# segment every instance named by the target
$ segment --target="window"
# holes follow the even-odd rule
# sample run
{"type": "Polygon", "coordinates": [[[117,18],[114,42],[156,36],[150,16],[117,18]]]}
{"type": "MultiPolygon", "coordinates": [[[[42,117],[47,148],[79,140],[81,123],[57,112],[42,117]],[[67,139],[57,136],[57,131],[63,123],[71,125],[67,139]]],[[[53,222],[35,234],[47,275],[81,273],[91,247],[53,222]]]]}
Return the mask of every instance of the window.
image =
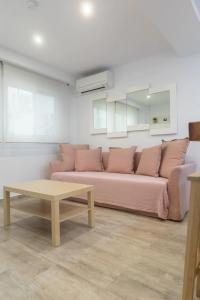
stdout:
{"type": "Polygon", "coordinates": [[[9,87],[8,89],[7,110],[7,115],[8,119],[7,126],[7,131],[9,136],[29,136],[33,135],[34,127],[34,121],[32,116],[33,110],[33,95],[31,92],[17,89],[18,88],[9,87]]]}
{"type": "Polygon", "coordinates": [[[5,77],[4,87],[5,91],[4,95],[5,97],[5,131],[4,129],[5,140],[9,142],[46,142],[50,143],[67,141],[65,139],[67,131],[67,117],[66,119],[67,109],[66,102],[67,102],[64,84],[37,74],[8,65],[5,65],[4,77],[5,77]]]}
{"type": "Polygon", "coordinates": [[[8,139],[14,140],[19,138],[25,140],[42,139],[44,140],[48,138],[50,139],[56,135],[55,125],[56,123],[55,98],[47,95],[34,93],[30,91],[23,90],[16,88],[12,87],[8,87],[7,108],[7,133],[8,139]]]}
{"type": "Polygon", "coordinates": [[[38,124],[39,125],[35,126],[37,136],[38,135],[47,136],[51,136],[51,135],[55,136],[56,134],[55,126],[56,122],[56,100],[53,96],[49,96],[44,94],[36,94],[35,105],[35,110],[34,108],[35,114],[35,120],[38,124]]]}

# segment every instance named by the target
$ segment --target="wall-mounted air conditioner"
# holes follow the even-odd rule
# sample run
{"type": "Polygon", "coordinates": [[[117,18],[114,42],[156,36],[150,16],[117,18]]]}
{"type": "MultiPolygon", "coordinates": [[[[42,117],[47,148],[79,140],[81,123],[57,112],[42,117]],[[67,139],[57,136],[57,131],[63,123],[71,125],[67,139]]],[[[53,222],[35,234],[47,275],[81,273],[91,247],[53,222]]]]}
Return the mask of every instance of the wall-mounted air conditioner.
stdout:
{"type": "Polygon", "coordinates": [[[108,89],[112,87],[112,74],[110,71],[106,71],[104,72],[103,72],[86,77],[79,79],[76,82],[76,91],[81,94],[89,93],[90,92],[94,92],[105,89],[108,89]]]}

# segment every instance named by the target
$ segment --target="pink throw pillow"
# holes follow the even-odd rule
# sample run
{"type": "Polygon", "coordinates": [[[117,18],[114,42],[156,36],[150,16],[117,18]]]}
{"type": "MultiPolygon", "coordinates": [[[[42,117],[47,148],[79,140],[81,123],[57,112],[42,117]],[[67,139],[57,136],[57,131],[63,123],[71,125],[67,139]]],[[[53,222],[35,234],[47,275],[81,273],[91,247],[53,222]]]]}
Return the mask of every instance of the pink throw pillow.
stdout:
{"type": "Polygon", "coordinates": [[[101,171],[103,170],[102,163],[102,152],[101,148],[97,148],[99,149],[89,150],[78,150],[76,151],[75,162],[75,170],[78,171],[82,172],[83,171],[101,171]]]}
{"type": "Polygon", "coordinates": [[[153,147],[144,149],[143,149],[140,160],[137,170],[136,174],[141,175],[145,175],[149,176],[158,177],[159,175],[159,171],[161,159],[161,152],[162,148],[161,145],[153,147]]]}
{"type": "Polygon", "coordinates": [[[62,158],[62,159],[64,162],[65,167],[65,171],[73,171],[75,168],[75,156],[76,150],[81,149],[89,149],[89,145],[87,144],[80,144],[76,145],[68,144],[60,144],[60,151],[62,158]]]}
{"type": "Polygon", "coordinates": [[[184,138],[186,139],[179,139],[171,141],[162,141],[162,158],[160,170],[160,176],[168,178],[170,176],[172,169],[178,166],[183,164],[185,160],[185,157],[189,143],[189,138],[184,138]]]}
{"type": "Polygon", "coordinates": [[[134,165],[134,155],[137,147],[135,146],[134,146],[130,148],[118,149],[111,149],[110,152],[107,171],[109,172],[116,173],[122,173],[129,174],[133,173],[134,165]]]}

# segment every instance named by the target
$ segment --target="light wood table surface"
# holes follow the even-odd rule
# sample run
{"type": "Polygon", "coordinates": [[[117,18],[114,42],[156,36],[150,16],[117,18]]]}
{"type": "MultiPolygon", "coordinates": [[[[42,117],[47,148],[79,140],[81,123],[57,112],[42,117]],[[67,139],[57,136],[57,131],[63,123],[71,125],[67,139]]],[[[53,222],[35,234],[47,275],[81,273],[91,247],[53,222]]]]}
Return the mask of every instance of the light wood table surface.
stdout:
{"type": "Polygon", "coordinates": [[[94,227],[94,195],[93,197],[94,186],[81,184],[64,182],[49,180],[37,180],[33,181],[17,184],[4,186],[4,226],[10,225],[10,207],[12,207],[16,209],[51,221],[52,241],[52,245],[56,247],[60,245],[60,223],[66,220],[74,217],[85,212],[88,212],[88,224],[90,227],[94,227]],[[88,203],[88,207],[68,203],[61,200],[71,197],[79,196],[85,193],[87,194],[88,203]],[[23,200],[19,200],[10,206],[10,195],[11,192],[30,197],[23,200]]]}

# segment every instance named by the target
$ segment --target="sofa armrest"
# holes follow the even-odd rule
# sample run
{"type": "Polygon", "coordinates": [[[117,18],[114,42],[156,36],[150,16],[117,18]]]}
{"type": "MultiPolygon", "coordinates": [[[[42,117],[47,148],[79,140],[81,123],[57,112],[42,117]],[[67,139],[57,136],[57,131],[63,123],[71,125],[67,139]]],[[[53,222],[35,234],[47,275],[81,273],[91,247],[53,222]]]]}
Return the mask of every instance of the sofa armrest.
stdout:
{"type": "Polygon", "coordinates": [[[60,160],[53,160],[55,161],[51,161],[49,164],[50,177],[51,177],[52,173],[57,172],[64,172],[66,170],[65,163],[64,161],[60,160]]]}
{"type": "Polygon", "coordinates": [[[175,220],[182,220],[184,217],[189,208],[190,190],[190,183],[187,178],[192,173],[196,170],[196,164],[192,162],[174,168],[171,173],[169,179],[168,183],[169,207],[168,219],[175,220]]]}

